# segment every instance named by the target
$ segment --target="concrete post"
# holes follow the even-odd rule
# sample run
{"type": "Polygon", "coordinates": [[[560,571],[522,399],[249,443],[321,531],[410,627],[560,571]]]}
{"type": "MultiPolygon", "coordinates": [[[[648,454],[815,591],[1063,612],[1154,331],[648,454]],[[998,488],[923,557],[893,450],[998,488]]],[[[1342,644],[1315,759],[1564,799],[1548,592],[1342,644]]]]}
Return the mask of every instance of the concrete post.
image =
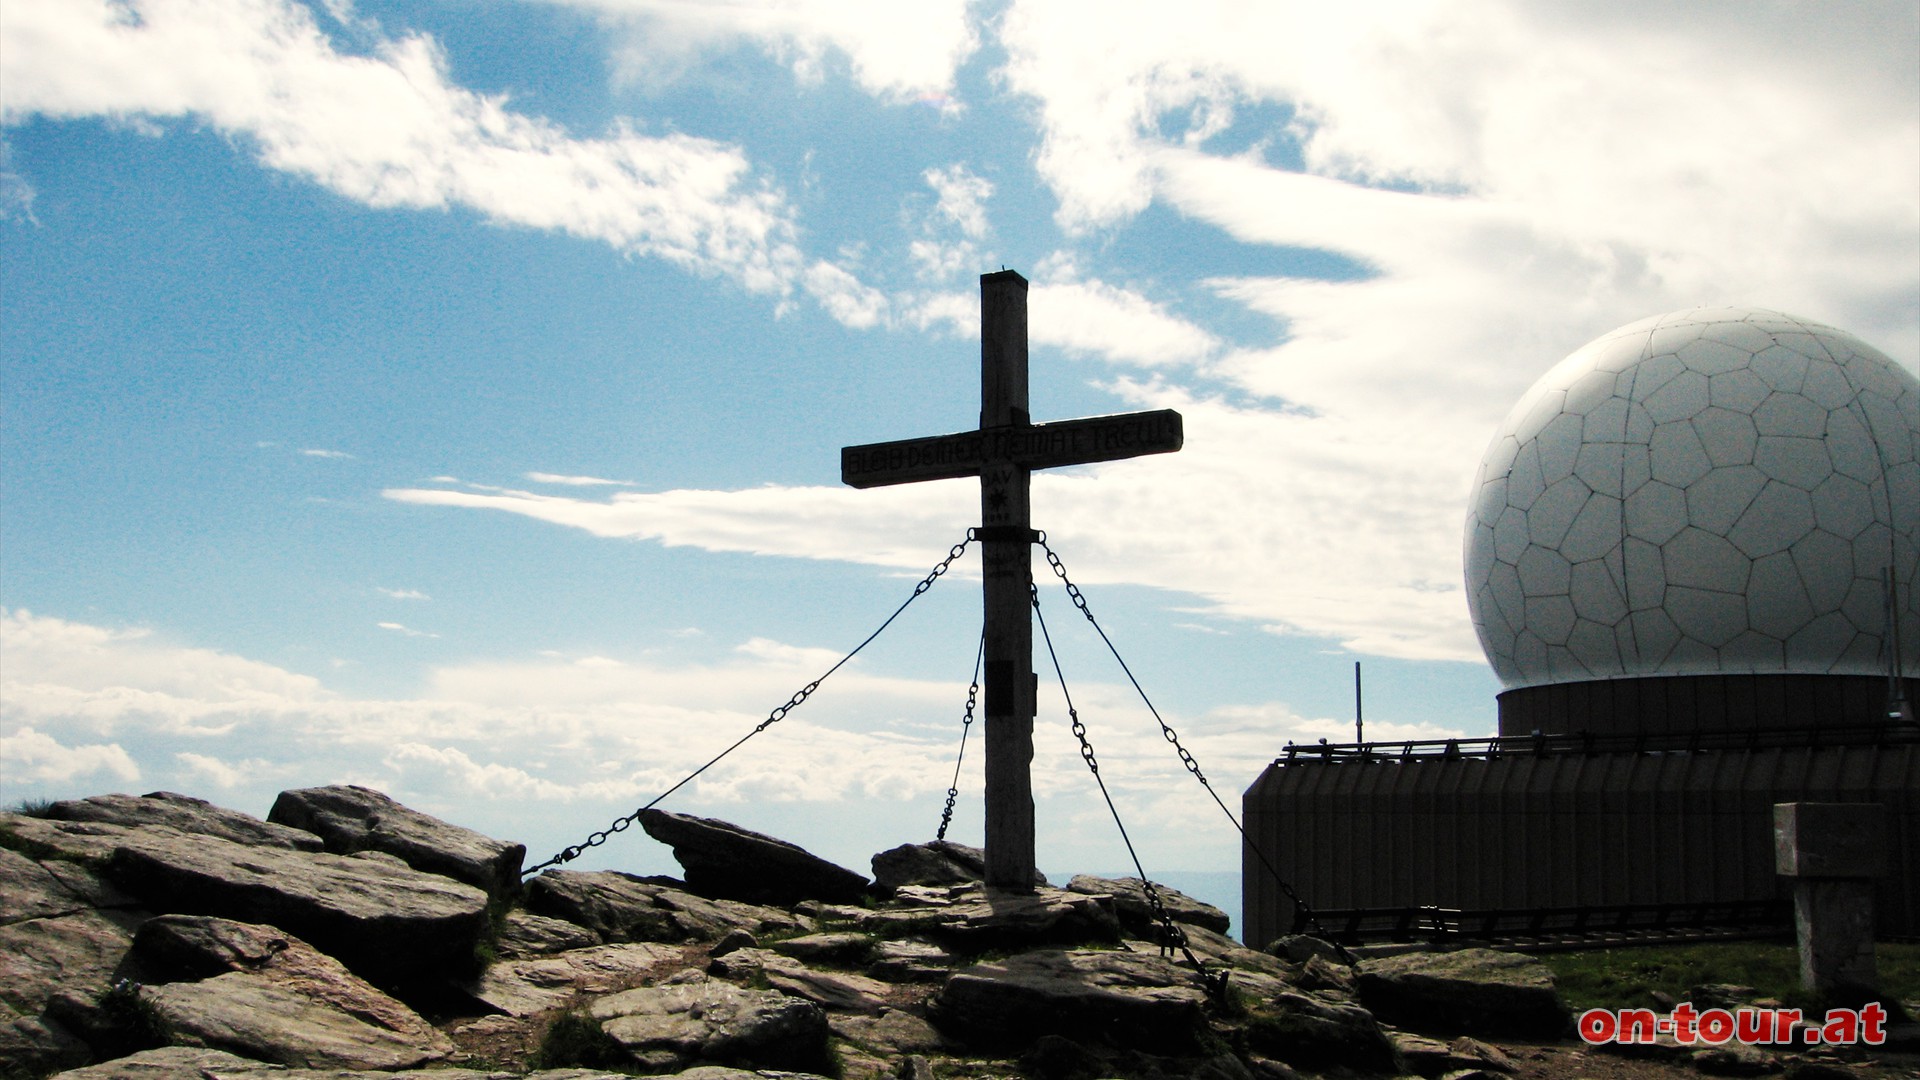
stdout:
{"type": "Polygon", "coordinates": [[[1877,803],[1780,803],[1773,806],[1777,874],[1793,880],[1795,917],[1802,986],[1828,999],[1870,998],[1878,991],[1874,955],[1874,894],[1877,879],[1886,872],[1884,809],[1877,803]]]}

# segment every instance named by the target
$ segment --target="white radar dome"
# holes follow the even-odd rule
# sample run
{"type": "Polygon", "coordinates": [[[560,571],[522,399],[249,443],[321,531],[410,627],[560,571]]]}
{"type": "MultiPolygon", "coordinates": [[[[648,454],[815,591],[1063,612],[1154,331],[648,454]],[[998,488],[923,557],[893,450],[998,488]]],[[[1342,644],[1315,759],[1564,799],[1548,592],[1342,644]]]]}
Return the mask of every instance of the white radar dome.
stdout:
{"type": "Polygon", "coordinates": [[[1871,346],[1840,330],[1768,310],[1712,307],[1655,316],[1603,335],[1554,366],[1515,406],[1490,444],[1476,480],[1465,536],[1465,571],[1470,607],[1486,655],[1507,688],[1640,676],[1740,673],[1887,675],[1892,657],[1890,610],[1896,611],[1907,675],[1920,671],[1920,602],[1914,598],[1920,545],[1920,380],[1871,346]],[[1891,608],[1884,580],[1889,567],[1897,583],[1891,608]]]}

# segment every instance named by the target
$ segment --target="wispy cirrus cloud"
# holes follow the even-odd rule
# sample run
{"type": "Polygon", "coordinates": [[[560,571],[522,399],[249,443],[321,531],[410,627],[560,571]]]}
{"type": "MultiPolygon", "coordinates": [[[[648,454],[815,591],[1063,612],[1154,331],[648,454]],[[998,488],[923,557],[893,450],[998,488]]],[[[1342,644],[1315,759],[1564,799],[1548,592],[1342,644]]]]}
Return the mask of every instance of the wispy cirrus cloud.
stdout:
{"type": "Polygon", "coordinates": [[[578,137],[551,121],[512,110],[504,99],[470,91],[453,82],[441,47],[422,35],[390,37],[356,26],[372,43],[364,53],[343,53],[306,6],[285,0],[135,0],[17,0],[0,11],[0,47],[10,57],[0,78],[6,124],[34,116],[130,118],[202,122],[251,147],[262,163],[371,206],[419,209],[467,208],[503,224],[558,231],[702,272],[722,274],[755,293],[789,293],[805,263],[794,243],[792,213],[779,191],[757,174],[741,148],[685,134],[652,135],[621,125],[600,137],[578,137]]]}
{"type": "MultiPolygon", "coordinates": [[[[618,486],[629,487],[633,486],[632,482],[587,476],[559,474],[535,471],[524,473],[526,479],[539,483],[576,487],[618,486]]],[[[435,478],[435,482],[447,482],[445,478],[435,478]]]]}

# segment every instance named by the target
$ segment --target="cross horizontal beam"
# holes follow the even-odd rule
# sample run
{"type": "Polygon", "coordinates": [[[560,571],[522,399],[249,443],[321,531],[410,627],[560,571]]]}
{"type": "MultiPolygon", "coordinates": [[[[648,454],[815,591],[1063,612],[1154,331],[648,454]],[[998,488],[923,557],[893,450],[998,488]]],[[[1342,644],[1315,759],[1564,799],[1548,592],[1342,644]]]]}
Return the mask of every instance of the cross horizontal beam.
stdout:
{"type": "Polygon", "coordinates": [[[847,447],[842,449],[842,477],[844,484],[860,489],[929,480],[978,476],[988,464],[1004,464],[1027,469],[1053,468],[1179,451],[1183,444],[1182,416],[1175,410],[1158,410],[1035,424],[1020,424],[928,437],[847,447]]]}

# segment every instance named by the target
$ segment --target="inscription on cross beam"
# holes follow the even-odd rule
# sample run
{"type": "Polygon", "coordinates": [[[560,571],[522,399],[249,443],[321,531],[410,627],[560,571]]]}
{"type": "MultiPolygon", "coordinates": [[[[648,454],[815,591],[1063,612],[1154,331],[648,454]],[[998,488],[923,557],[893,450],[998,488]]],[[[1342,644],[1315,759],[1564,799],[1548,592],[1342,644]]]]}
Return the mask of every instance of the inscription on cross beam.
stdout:
{"type": "Polygon", "coordinates": [[[980,478],[983,583],[985,736],[985,856],[989,886],[1030,891],[1036,882],[1033,808],[1030,778],[1036,683],[1032,668],[1030,475],[1034,470],[1178,451],[1184,438],[1180,413],[1164,410],[1032,424],[1028,404],[1027,281],[1014,271],[1002,271],[981,276],[981,415],[977,431],[849,447],[842,450],[842,482],[857,488],[973,476],[980,478]]]}

